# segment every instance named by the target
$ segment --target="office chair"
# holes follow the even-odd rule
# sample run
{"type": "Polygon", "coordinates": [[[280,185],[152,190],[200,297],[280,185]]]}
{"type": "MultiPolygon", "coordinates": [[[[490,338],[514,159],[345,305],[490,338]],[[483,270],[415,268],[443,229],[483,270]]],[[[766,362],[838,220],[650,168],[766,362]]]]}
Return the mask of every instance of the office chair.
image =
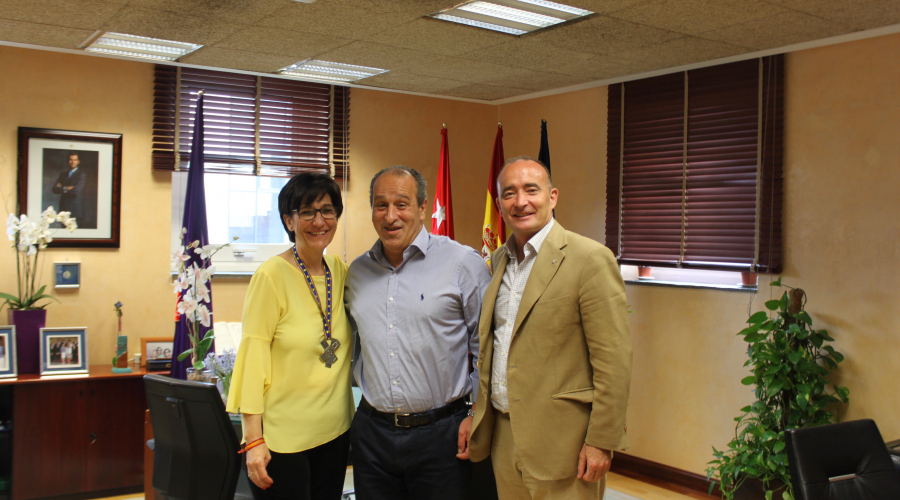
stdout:
{"type": "Polygon", "coordinates": [[[144,379],[154,435],[154,465],[152,485],[167,500],[230,500],[234,499],[242,455],[236,454],[240,448],[238,440],[218,391],[213,384],[184,381],[158,375],[146,375],[144,379]]]}
{"type": "Polygon", "coordinates": [[[900,476],[895,469],[884,442],[873,420],[868,419],[785,431],[786,448],[795,500],[895,500],[900,498],[900,476]]]}

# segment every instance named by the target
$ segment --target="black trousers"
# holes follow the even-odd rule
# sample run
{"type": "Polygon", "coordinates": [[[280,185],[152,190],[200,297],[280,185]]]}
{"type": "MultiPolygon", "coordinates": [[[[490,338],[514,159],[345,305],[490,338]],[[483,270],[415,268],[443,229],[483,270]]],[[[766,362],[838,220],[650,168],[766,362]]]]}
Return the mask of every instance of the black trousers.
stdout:
{"type": "Polygon", "coordinates": [[[372,416],[361,409],[356,412],[350,432],[356,500],[466,500],[471,471],[471,461],[456,459],[459,425],[467,416],[464,408],[457,413],[431,424],[410,428],[400,428],[372,416]]]}
{"type": "Polygon", "coordinates": [[[274,484],[264,491],[250,481],[250,487],[254,500],[340,500],[346,473],[349,448],[349,431],[329,442],[311,449],[295,453],[278,453],[270,451],[271,459],[266,469],[274,484]]]}

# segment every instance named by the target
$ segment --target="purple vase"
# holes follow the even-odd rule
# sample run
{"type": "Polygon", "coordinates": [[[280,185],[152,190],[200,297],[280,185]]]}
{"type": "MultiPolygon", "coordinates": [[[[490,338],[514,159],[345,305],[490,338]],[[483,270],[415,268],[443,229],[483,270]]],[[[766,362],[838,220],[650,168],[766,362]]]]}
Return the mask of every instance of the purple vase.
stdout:
{"type": "Polygon", "coordinates": [[[19,375],[40,373],[40,329],[44,328],[46,320],[46,310],[42,309],[35,310],[9,310],[9,317],[10,323],[16,326],[16,352],[17,370],[19,375]]]}

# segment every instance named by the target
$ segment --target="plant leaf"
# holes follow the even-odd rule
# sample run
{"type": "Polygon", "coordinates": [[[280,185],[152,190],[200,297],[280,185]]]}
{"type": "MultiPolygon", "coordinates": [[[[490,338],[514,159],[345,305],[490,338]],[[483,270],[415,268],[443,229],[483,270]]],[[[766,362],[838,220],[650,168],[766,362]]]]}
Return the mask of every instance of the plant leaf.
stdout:
{"type": "Polygon", "coordinates": [[[183,361],[186,357],[192,353],[192,349],[188,349],[179,355],[177,358],[178,361],[183,361]]]}
{"type": "Polygon", "coordinates": [[[765,302],[765,304],[766,308],[772,311],[774,311],[778,309],[781,303],[779,300],[772,300],[765,302]]]}
{"type": "Polygon", "coordinates": [[[812,325],[813,323],[811,318],[807,312],[802,310],[796,314],[797,318],[805,323],[809,325],[812,325]]]}
{"type": "Polygon", "coordinates": [[[780,275],[777,280],[771,282],[770,285],[771,286],[776,286],[781,287],[782,285],[782,278],[780,275]]]}
{"type": "Polygon", "coordinates": [[[744,385],[751,385],[756,383],[757,377],[752,375],[742,379],[741,382],[744,385]]]}
{"type": "Polygon", "coordinates": [[[764,322],[768,317],[767,313],[764,311],[760,311],[750,316],[746,323],[756,324],[764,322]]]}

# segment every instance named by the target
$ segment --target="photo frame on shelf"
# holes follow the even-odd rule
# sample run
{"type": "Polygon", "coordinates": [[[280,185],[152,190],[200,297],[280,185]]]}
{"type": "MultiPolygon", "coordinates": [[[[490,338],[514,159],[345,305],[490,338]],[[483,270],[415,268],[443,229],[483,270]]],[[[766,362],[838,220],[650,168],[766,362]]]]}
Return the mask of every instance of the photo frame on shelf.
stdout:
{"type": "Polygon", "coordinates": [[[17,362],[15,336],[15,325],[0,326],[0,379],[7,378],[14,378],[18,376],[17,371],[17,362]]]}
{"type": "Polygon", "coordinates": [[[54,262],[55,272],[54,271],[55,280],[54,288],[79,288],[81,279],[81,262],[54,262]]]}
{"type": "MultiPolygon", "coordinates": [[[[51,205],[58,212],[67,211],[75,218],[78,228],[72,232],[61,230],[55,232],[50,247],[90,247],[119,248],[121,185],[122,134],[73,131],[18,127],[19,164],[18,169],[18,202],[23,212],[34,219],[51,205]]],[[[53,227],[62,223],[54,223],[53,227]]]]}
{"type": "Polygon", "coordinates": [[[86,327],[70,327],[66,328],[40,328],[41,376],[80,374],[87,374],[89,371],[86,327]]]}
{"type": "Polygon", "coordinates": [[[141,337],[142,366],[146,366],[147,371],[166,371],[171,370],[171,365],[173,357],[174,341],[174,337],[141,337]]]}

